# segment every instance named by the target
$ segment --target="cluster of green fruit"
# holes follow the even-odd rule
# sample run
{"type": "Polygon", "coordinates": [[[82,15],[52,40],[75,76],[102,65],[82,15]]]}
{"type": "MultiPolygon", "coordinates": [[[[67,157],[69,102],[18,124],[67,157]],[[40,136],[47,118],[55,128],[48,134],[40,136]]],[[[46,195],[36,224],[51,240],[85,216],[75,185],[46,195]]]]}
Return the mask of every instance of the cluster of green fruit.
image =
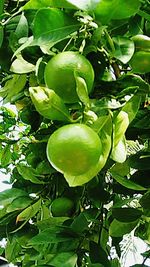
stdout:
{"type": "Polygon", "coordinates": [[[54,168],[61,173],[73,176],[81,175],[87,172],[92,168],[98,164],[102,149],[101,140],[96,132],[88,126],[83,123],[76,123],[72,120],[68,109],[67,108],[66,104],[74,103],[80,101],[76,89],[76,82],[75,75],[77,74],[85,82],[87,89],[87,95],[91,92],[94,80],[94,72],[91,63],[82,55],[77,52],[68,51],[60,53],[53,57],[47,64],[45,70],[45,82],[47,87],[33,87],[29,89],[31,98],[38,112],[45,117],[52,120],[58,120],[68,122],[66,125],[61,127],[50,136],[47,146],[47,156],[49,161],[54,168]]]}
{"type": "Polygon", "coordinates": [[[131,59],[130,64],[130,65],[132,68],[133,72],[137,73],[142,74],[150,72],[150,39],[148,36],[144,35],[137,35],[131,38],[134,42],[135,46],[135,52],[131,59]]]}

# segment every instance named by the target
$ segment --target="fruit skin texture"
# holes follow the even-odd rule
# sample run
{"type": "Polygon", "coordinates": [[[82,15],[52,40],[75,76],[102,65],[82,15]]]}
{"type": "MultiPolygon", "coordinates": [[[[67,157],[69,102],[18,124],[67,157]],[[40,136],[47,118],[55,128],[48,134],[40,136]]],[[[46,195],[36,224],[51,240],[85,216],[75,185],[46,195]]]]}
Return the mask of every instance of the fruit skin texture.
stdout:
{"type": "Polygon", "coordinates": [[[135,35],[137,36],[133,36],[132,39],[134,41],[135,47],[135,52],[132,57],[129,63],[132,68],[132,70],[136,73],[142,74],[150,72],[150,39],[148,36],[144,35],[135,35]]]}
{"type": "Polygon", "coordinates": [[[51,207],[51,212],[54,217],[70,216],[74,208],[74,204],[73,201],[65,197],[61,197],[56,199],[52,202],[51,207]]]}
{"type": "Polygon", "coordinates": [[[88,93],[90,93],[92,89],[94,80],[94,71],[92,66],[90,62],[82,55],[77,52],[70,51],[66,51],[58,54],[51,59],[50,60],[47,64],[45,70],[44,76],[45,78],[45,82],[48,88],[52,89],[63,99],[65,103],[74,103],[78,101],[79,101],[79,99],[76,90],[76,83],[74,74],[76,73],[86,81],[88,93]]]}
{"type": "Polygon", "coordinates": [[[136,35],[131,38],[135,45],[136,51],[142,51],[140,50],[150,52],[150,37],[149,37],[145,35],[139,35],[141,34],[137,35],[136,35]]]}
{"type": "Polygon", "coordinates": [[[48,141],[47,148],[47,155],[48,159],[53,167],[59,172],[77,176],[82,174],[88,171],[92,167],[93,167],[97,164],[101,154],[102,148],[101,142],[99,137],[96,132],[94,132],[88,125],[81,124],[75,123],[77,124],[72,124],[63,126],[54,132],[50,137],[48,141]]]}
{"type": "Polygon", "coordinates": [[[150,72],[150,52],[140,51],[136,52],[135,52],[131,59],[129,63],[132,68],[132,70],[136,73],[142,74],[150,72]]]}

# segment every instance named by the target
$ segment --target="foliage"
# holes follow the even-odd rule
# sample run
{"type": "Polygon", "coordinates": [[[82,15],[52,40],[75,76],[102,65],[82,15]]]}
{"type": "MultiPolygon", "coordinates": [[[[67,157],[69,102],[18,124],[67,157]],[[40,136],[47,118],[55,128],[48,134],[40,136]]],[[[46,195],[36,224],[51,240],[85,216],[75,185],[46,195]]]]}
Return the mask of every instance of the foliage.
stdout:
{"type": "MultiPolygon", "coordinates": [[[[23,267],[43,266],[66,267],[106,267],[121,266],[120,259],[123,252],[120,244],[124,236],[132,231],[138,237],[150,245],[150,183],[149,179],[150,163],[150,100],[149,96],[150,68],[150,15],[150,2],[146,0],[134,0],[132,4],[130,0],[93,0],[89,1],[67,0],[20,0],[8,1],[0,0],[0,77],[1,81],[0,96],[3,100],[0,110],[0,165],[1,171],[10,175],[11,188],[0,193],[0,239],[6,238],[7,243],[5,249],[0,249],[1,253],[8,261],[23,267]],[[52,167],[46,156],[46,149],[49,138],[57,129],[67,124],[74,124],[75,122],[85,124],[92,128],[98,135],[102,144],[102,151],[98,163],[84,174],[80,175],[61,174],[52,167]],[[56,55],[65,51],[71,51],[78,52],[88,59],[93,67],[95,75],[93,90],[88,97],[86,82],[78,72],[74,72],[78,102],[65,104],[61,98],[54,93],[53,88],[46,88],[44,77],[44,72],[47,62],[56,55]],[[60,216],[53,216],[50,205],[57,199],[70,199],[73,204],[72,210],[68,213],[62,211],[60,216]],[[137,35],[143,36],[142,44],[136,43],[137,35]],[[111,250],[113,246],[116,251],[116,257],[112,258],[111,250]],[[17,112],[7,106],[7,102],[16,108],[17,112]],[[137,53],[141,53],[140,61],[134,57],[137,53]],[[35,99],[34,93],[39,100],[35,99]]],[[[134,266],[146,266],[146,260],[150,255],[149,250],[143,254],[144,259],[143,264],[134,266]]]]}

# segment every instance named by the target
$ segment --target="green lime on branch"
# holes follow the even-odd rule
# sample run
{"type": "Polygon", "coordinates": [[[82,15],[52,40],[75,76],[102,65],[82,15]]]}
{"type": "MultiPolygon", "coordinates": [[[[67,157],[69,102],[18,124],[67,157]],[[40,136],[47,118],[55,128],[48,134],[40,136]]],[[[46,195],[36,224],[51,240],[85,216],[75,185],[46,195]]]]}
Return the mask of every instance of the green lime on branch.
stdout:
{"type": "Polygon", "coordinates": [[[44,76],[46,85],[51,89],[52,89],[63,99],[65,103],[74,103],[79,101],[79,98],[76,89],[76,81],[74,75],[76,71],[80,77],[85,80],[85,82],[87,86],[88,94],[92,91],[94,79],[94,71],[92,66],[88,59],[82,55],[77,52],[70,51],[66,51],[58,54],[51,59],[50,60],[47,64],[45,70],[44,76]]]}
{"type": "Polygon", "coordinates": [[[74,204],[72,200],[68,198],[64,197],[60,197],[56,199],[52,202],[50,209],[51,207],[51,212],[54,217],[60,217],[71,216],[72,213],[74,209],[74,204]]]}
{"type": "Polygon", "coordinates": [[[82,174],[86,172],[97,164],[99,160],[100,156],[102,152],[102,148],[101,141],[97,133],[88,126],[83,124],[75,124],[65,125],[54,132],[50,137],[47,146],[47,155],[48,159],[53,167],[57,170],[62,173],[67,173],[71,175],[78,175],[82,174]]]}
{"type": "Polygon", "coordinates": [[[150,52],[140,51],[136,52],[135,52],[129,63],[133,71],[134,72],[140,74],[142,74],[150,72],[150,52]]]}
{"type": "Polygon", "coordinates": [[[149,37],[145,35],[139,34],[140,35],[136,35],[131,38],[135,45],[136,51],[142,51],[140,50],[150,52],[150,37],[149,37]]]}
{"type": "Polygon", "coordinates": [[[37,111],[44,117],[48,119],[62,121],[71,121],[71,118],[68,110],[63,101],[53,90],[43,87],[37,86],[39,87],[30,87],[29,90],[31,99],[37,111]]]}
{"type": "Polygon", "coordinates": [[[148,36],[144,35],[137,35],[131,38],[134,42],[135,46],[135,52],[132,57],[129,63],[133,71],[133,72],[137,73],[142,74],[150,72],[150,39],[148,36]]]}

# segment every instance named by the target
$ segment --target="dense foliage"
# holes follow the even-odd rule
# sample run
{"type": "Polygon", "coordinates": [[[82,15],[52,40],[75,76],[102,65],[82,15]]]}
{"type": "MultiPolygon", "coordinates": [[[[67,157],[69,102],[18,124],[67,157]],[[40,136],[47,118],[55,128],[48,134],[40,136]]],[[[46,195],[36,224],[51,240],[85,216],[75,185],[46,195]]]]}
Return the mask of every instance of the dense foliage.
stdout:
{"type": "MultiPolygon", "coordinates": [[[[117,267],[122,266],[120,259],[124,252],[121,243],[125,235],[131,233],[150,244],[150,134],[150,100],[149,96],[150,68],[150,0],[86,0],[14,0],[8,1],[0,0],[0,78],[1,82],[0,95],[1,99],[0,118],[0,169],[5,174],[10,174],[10,183],[13,187],[0,193],[0,239],[6,238],[6,248],[1,247],[0,252],[8,261],[23,267],[43,266],[66,267],[117,267]],[[72,166],[68,168],[61,151],[57,168],[57,160],[60,147],[55,151],[55,141],[49,141],[49,149],[47,145],[50,136],[55,136],[68,124],[77,127],[86,128],[90,132],[89,136],[101,144],[101,149],[95,148],[99,156],[92,156],[94,144],[87,142],[87,150],[91,149],[88,157],[89,163],[83,167],[85,154],[80,159],[80,153],[73,152],[75,147],[80,151],[82,138],[74,145],[71,140],[69,146],[65,143],[63,148],[65,154],[71,148],[68,161],[73,159],[72,166]],[[91,68],[91,72],[85,72],[85,77],[78,66],[71,73],[71,80],[68,74],[56,75],[57,84],[61,80],[62,87],[58,87],[56,92],[54,87],[48,88],[55,74],[54,68],[49,61],[65,51],[71,51],[82,55],[91,68]],[[63,79],[66,83],[70,79],[68,88],[73,83],[76,97],[73,102],[69,91],[69,101],[65,102],[64,95],[61,90],[65,91],[63,79]],[[88,82],[92,84],[92,91],[88,89],[88,82]],[[63,156],[65,162],[63,166],[61,160],[63,156]],[[54,157],[56,164],[51,164],[54,157]],[[115,251],[115,257],[112,252],[112,247],[115,251]]],[[[143,264],[137,266],[146,266],[146,259],[150,257],[150,249],[143,254],[143,264]]],[[[60,144],[62,138],[58,138],[56,146],[60,144]]]]}

